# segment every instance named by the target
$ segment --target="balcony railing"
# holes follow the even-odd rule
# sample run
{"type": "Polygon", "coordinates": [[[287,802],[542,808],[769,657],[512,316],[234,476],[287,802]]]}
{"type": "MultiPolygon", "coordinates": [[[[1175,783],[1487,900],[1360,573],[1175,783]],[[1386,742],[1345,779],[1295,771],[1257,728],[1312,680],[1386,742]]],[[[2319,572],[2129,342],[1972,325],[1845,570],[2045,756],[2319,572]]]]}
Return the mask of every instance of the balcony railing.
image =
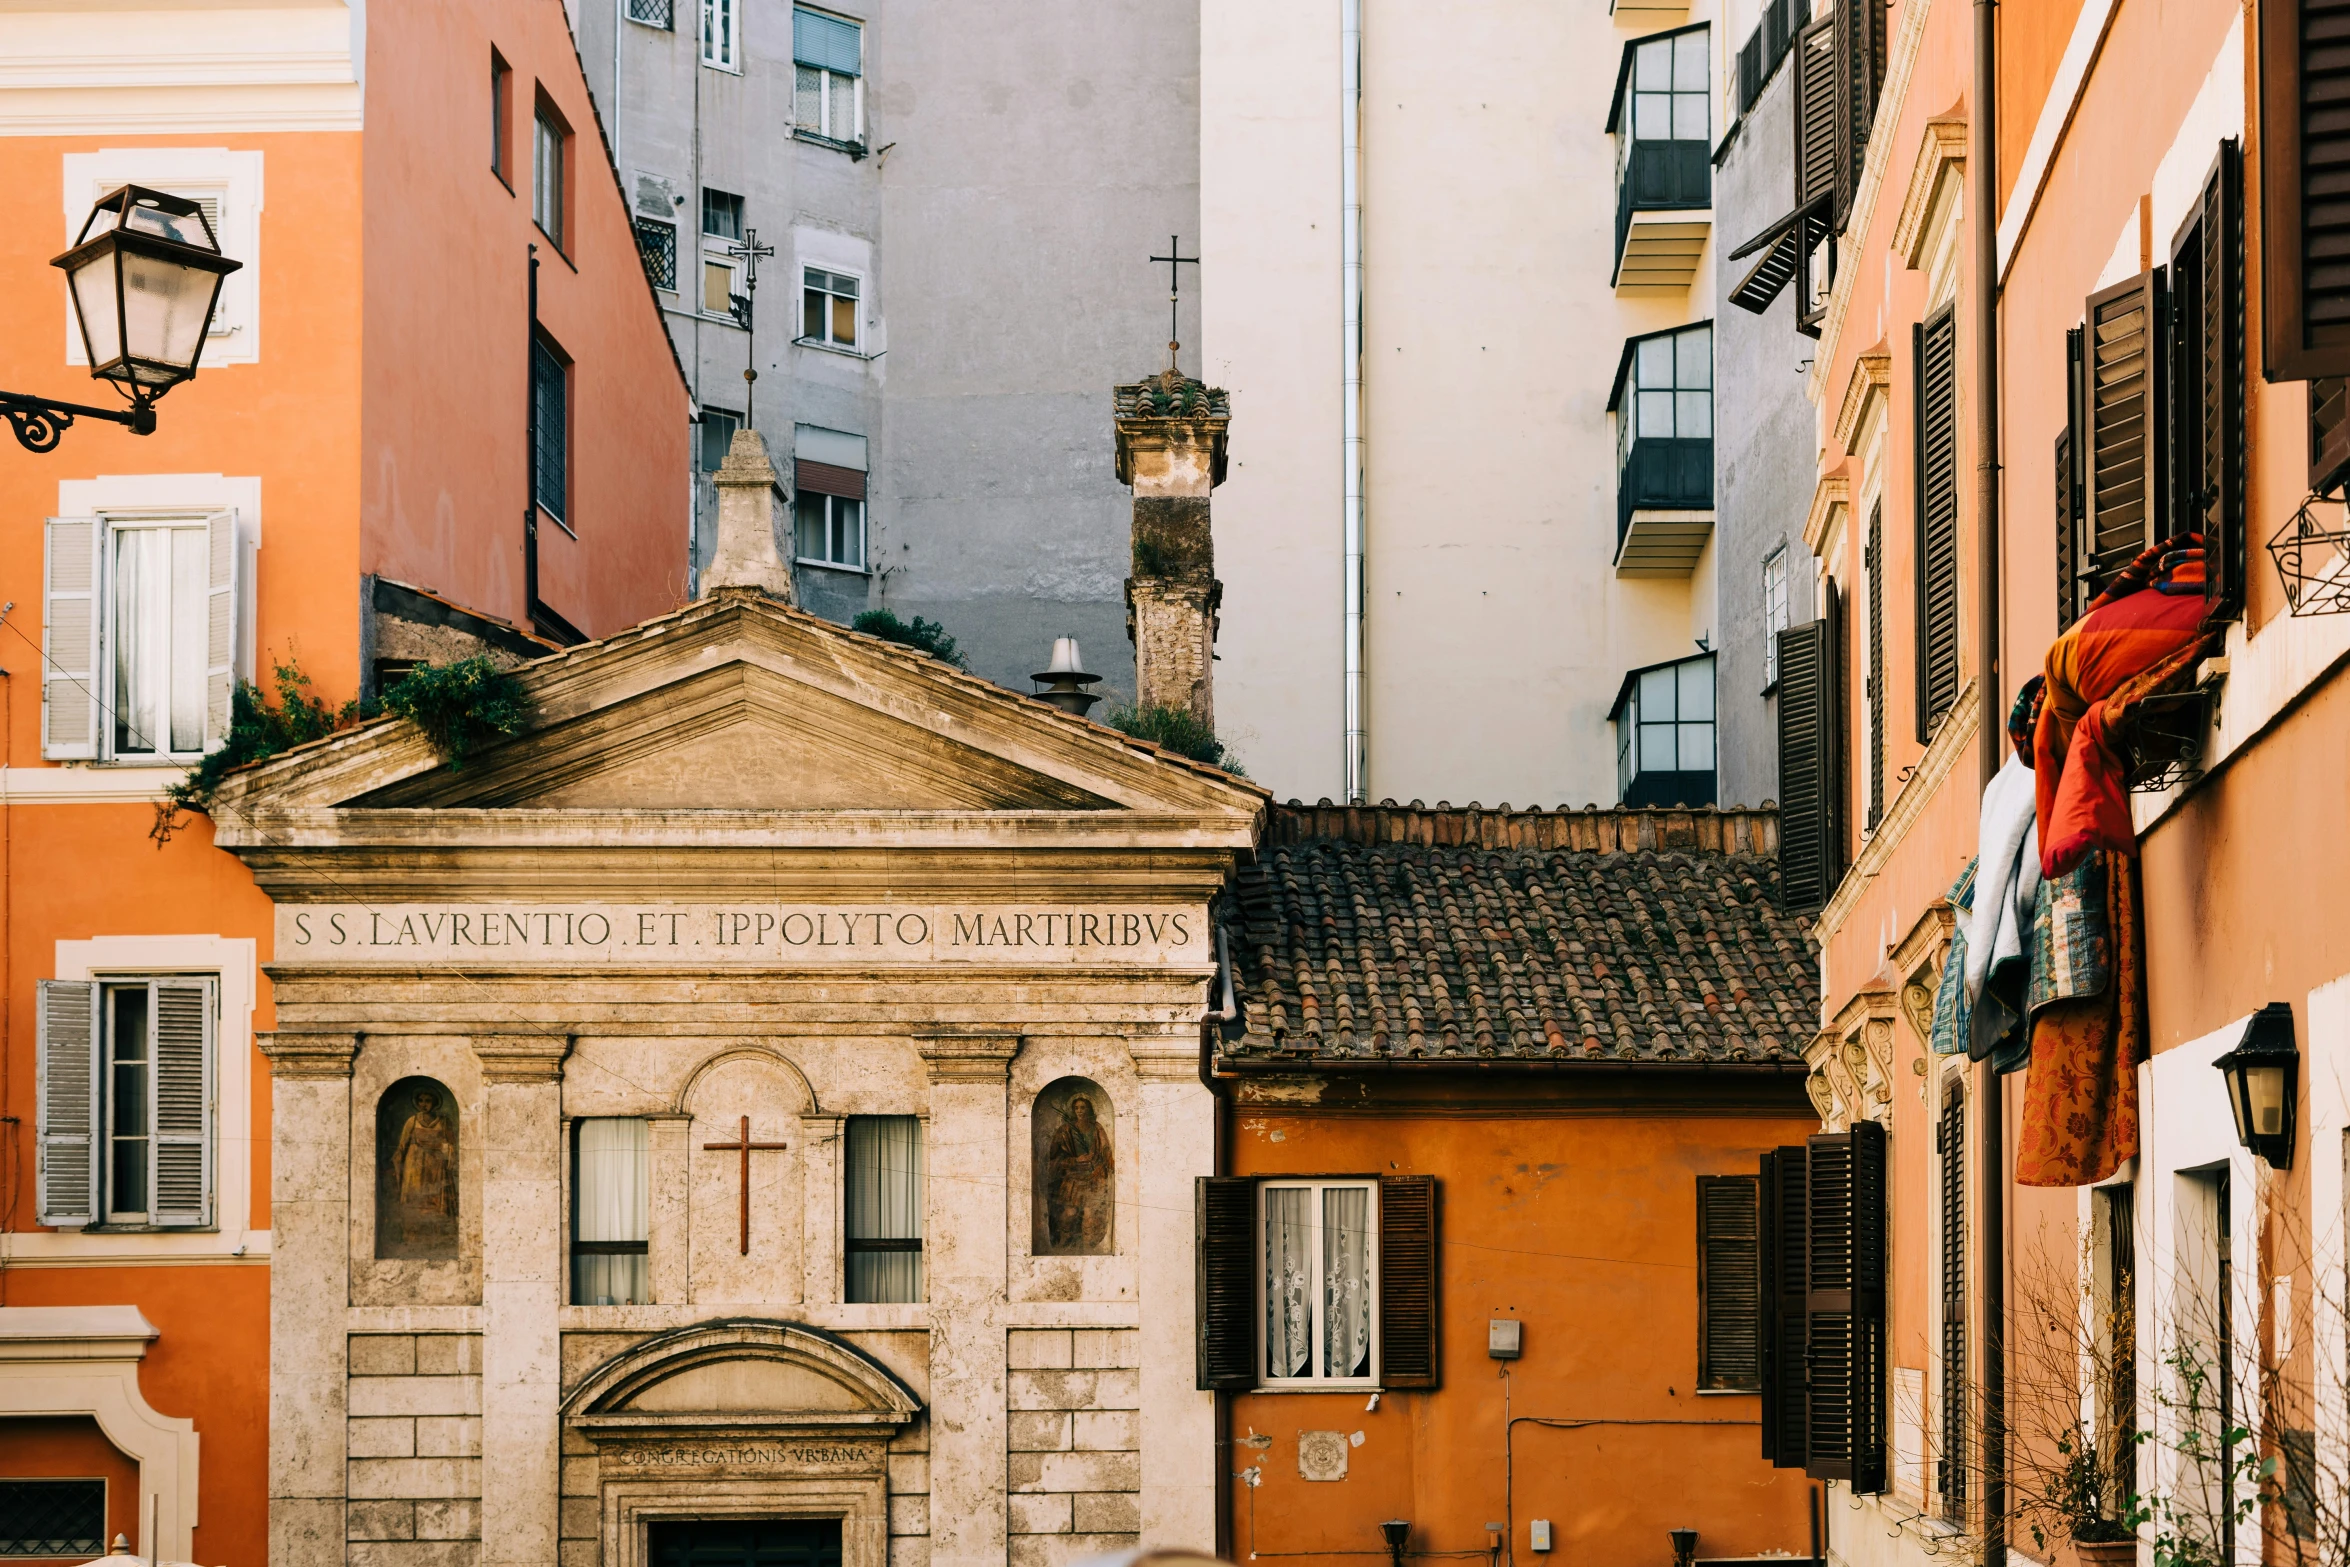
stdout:
{"type": "Polygon", "coordinates": [[[1620,274],[1635,214],[1648,211],[1701,210],[1711,207],[1711,161],[1708,143],[1696,140],[1634,140],[1620,170],[1613,259],[1620,274]]]}
{"type": "Polygon", "coordinates": [[[1636,438],[1620,471],[1618,487],[1619,549],[1629,529],[1634,511],[1709,511],[1713,508],[1712,441],[1708,437],[1636,438]]]}

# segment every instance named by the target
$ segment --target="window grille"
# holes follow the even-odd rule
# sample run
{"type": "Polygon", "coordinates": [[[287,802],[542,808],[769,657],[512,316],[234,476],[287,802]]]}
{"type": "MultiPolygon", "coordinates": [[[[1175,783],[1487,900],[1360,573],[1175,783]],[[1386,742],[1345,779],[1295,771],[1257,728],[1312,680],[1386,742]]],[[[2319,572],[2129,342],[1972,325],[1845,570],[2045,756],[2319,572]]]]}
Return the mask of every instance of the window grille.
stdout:
{"type": "Polygon", "coordinates": [[[532,353],[535,451],[534,456],[534,498],[538,506],[561,524],[567,518],[568,431],[567,367],[546,343],[535,342],[532,353]]]}
{"type": "Polygon", "coordinates": [[[0,1479],[0,1558],[76,1558],[104,1552],[106,1482],[102,1479],[0,1479]]]}
{"type": "Polygon", "coordinates": [[[664,30],[674,30],[673,0],[627,0],[626,14],[629,21],[664,30]]]}
{"type": "Polygon", "coordinates": [[[636,238],[649,279],[657,289],[673,293],[677,287],[677,241],[675,225],[639,217],[635,222],[636,238]]]}

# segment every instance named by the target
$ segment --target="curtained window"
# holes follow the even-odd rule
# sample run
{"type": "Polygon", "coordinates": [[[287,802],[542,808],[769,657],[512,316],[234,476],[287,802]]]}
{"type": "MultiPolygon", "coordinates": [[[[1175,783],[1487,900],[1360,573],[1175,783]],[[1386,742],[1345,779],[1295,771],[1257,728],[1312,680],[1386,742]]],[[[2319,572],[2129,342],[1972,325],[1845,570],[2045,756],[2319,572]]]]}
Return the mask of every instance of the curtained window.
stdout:
{"type": "Polygon", "coordinates": [[[1373,1259],[1372,1185],[1367,1182],[1265,1184],[1262,1189],[1265,1381],[1370,1381],[1374,1374],[1375,1281],[1373,1259]]]}
{"type": "Polygon", "coordinates": [[[650,1304],[649,1263],[649,1124],[639,1118],[591,1118],[575,1122],[573,1303],[579,1305],[650,1304]]]}
{"type": "Polygon", "coordinates": [[[846,1299],[851,1302],[919,1302],[926,1299],[923,1245],[925,1190],[924,1128],[920,1118],[910,1116],[850,1116],[846,1125],[846,1299]]]}

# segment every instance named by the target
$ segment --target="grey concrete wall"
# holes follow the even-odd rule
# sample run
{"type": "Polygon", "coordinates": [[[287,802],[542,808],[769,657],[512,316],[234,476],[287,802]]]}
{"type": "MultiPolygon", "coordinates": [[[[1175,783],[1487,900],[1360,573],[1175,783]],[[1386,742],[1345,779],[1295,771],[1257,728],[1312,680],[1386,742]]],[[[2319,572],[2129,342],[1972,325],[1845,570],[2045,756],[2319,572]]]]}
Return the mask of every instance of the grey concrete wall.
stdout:
{"type": "MultiPolygon", "coordinates": [[[[1814,412],[1803,390],[1802,368],[1814,352],[1815,340],[1796,331],[1797,287],[1791,283],[1761,316],[1731,304],[1727,296],[1753,261],[1724,262],[1717,273],[1715,439],[1719,628],[1717,679],[1718,798],[1725,803],[1756,804],[1778,797],[1775,697],[1766,693],[1763,562],[1774,549],[1786,545],[1792,620],[1809,620],[1811,564],[1800,537],[1814,487],[1814,412]]],[[[1725,255],[1788,212],[1793,203],[1791,54],[1746,117],[1715,172],[1716,235],[1725,255]]]]}
{"type": "MultiPolygon", "coordinates": [[[[1198,17],[1196,7],[1076,0],[989,6],[970,0],[878,0],[825,7],[864,22],[865,157],[792,136],[791,6],[780,0],[741,0],[745,69],[738,75],[699,66],[696,0],[677,0],[675,32],[619,21],[616,0],[581,0],[581,50],[630,190],[639,169],[667,177],[687,200],[678,210],[681,291],[663,301],[700,404],[741,410],[747,341],[737,326],[696,309],[700,188],[743,194],[746,224],[780,251],[760,272],[755,423],[785,469],[795,421],[865,435],[871,464],[867,577],[800,571],[807,607],[841,621],[870,604],[940,621],[965,650],[974,672],[1024,690],[1058,634],[1074,634],[1115,700],[1133,691],[1121,589],[1126,572],[1129,497],[1113,476],[1109,389],[1163,367],[1167,337],[1166,268],[1148,265],[1173,233],[1195,254],[1199,230],[1198,17]],[[864,358],[795,345],[801,263],[855,265],[866,277],[864,358]]],[[[1183,365],[1197,371],[1197,271],[1184,268],[1183,365]]]]}

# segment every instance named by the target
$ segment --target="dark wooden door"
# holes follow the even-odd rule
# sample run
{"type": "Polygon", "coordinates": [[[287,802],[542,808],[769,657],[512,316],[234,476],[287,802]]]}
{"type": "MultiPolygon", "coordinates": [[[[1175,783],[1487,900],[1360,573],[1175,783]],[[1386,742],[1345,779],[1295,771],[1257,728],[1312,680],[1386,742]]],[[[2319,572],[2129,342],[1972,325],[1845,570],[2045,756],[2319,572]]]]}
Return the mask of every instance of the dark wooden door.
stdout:
{"type": "Polygon", "coordinates": [[[837,1519],[729,1520],[654,1522],[650,1527],[650,1567],[841,1567],[841,1522],[837,1519]]]}

